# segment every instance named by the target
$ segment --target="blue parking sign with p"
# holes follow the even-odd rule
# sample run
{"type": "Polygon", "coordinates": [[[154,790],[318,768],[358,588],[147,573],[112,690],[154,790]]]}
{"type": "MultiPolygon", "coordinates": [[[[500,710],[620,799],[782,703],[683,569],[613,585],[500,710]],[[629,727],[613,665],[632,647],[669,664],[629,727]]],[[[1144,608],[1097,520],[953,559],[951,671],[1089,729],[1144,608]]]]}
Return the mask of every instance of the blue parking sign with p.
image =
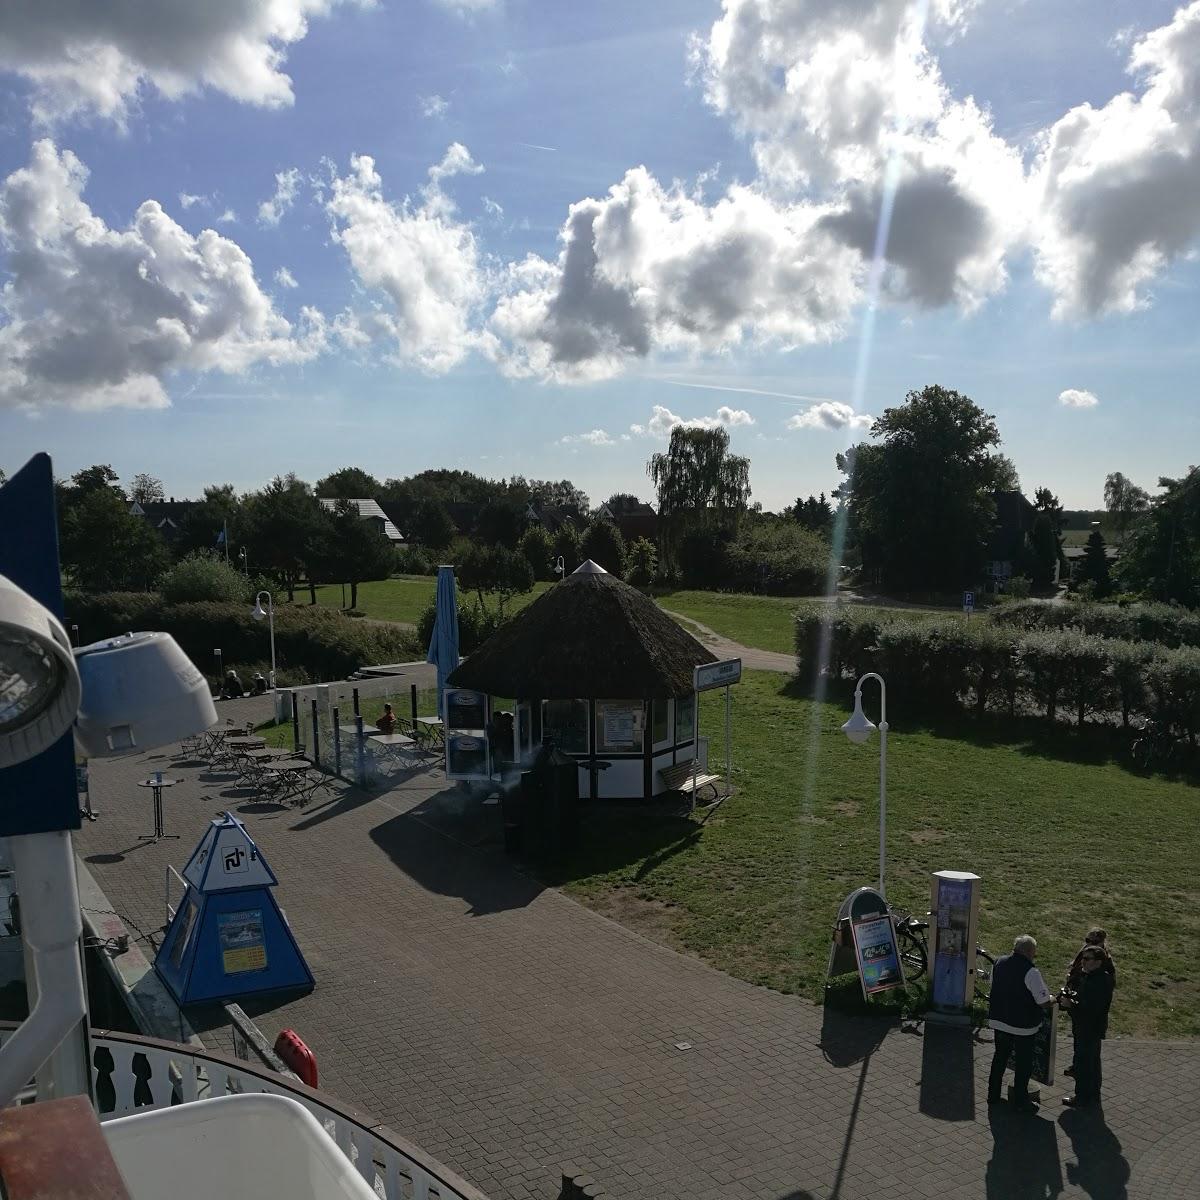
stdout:
{"type": "Polygon", "coordinates": [[[972,611],[975,607],[974,603],[975,595],[974,591],[963,591],[962,606],[964,611],[972,611]]]}

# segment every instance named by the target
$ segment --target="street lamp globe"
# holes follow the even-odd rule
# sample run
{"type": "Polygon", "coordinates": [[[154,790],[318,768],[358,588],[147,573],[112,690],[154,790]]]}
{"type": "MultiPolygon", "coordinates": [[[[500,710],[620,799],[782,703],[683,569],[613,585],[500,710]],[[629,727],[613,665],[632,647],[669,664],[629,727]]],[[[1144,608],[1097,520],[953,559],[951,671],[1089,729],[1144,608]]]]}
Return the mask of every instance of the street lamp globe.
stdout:
{"type": "Polygon", "coordinates": [[[254,619],[259,620],[267,619],[268,612],[263,609],[260,599],[256,598],[256,604],[251,614],[254,619]]]}
{"type": "Polygon", "coordinates": [[[860,690],[855,692],[855,705],[852,715],[843,725],[841,729],[852,742],[858,744],[864,743],[876,729],[876,725],[866,718],[862,708],[862,698],[860,690]]]}
{"type": "Polygon", "coordinates": [[[60,622],[46,607],[0,574],[0,768],[24,761],[52,746],[71,728],[80,699],[82,686],[68,637],[60,622]]]}

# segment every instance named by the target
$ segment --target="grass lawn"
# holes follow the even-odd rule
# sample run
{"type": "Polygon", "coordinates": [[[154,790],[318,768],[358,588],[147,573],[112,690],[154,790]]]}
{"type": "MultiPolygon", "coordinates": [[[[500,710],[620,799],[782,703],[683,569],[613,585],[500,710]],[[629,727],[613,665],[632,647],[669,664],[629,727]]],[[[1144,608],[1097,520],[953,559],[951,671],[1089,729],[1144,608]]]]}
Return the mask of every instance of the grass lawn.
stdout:
{"type": "MultiPolygon", "coordinates": [[[[1200,1037],[1200,971],[1194,955],[1200,940],[1200,891],[1195,862],[1195,832],[1200,822],[1200,788],[1188,783],[1130,773],[1103,730],[1082,741],[1065,730],[1048,746],[1042,731],[977,725],[969,716],[955,716],[936,726],[894,724],[888,747],[888,898],[921,913],[929,907],[929,872],[939,869],[972,870],[983,876],[980,941],[998,954],[1008,949],[1015,934],[1031,932],[1040,942],[1039,962],[1053,988],[1089,926],[1104,925],[1118,961],[1118,989],[1112,1017],[1115,1032],[1168,1037],[1200,1037]]],[[[586,904],[748,981],[820,997],[835,910],[849,890],[877,879],[878,742],[854,747],[839,731],[848,707],[811,701],[777,673],[749,672],[734,692],[734,794],[706,822],[659,808],[616,806],[584,809],[582,845],[555,880],[586,904]]],[[[720,692],[704,697],[702,728],[715,736],[721,728],[720,692]]]]}
{"type": "MultiPolygon", "coordinates": [[[[398,576],[385,580],[360,584],[358,590],[358,609],[370,618],[416,624],[425,608],[434,600],[436,585],[435,576],[398,576]]],[[[316,588],[318,604],[339,608],[342,604],[342,585],[321,585],[316,588]]],[[[531,592],[513,597],[508,611],[518,611],[542,593],[550,584],[539,581],[531,592]]],[[[349,588],[346,589],[346,603],[349,604],[349,588]]],[[[298,600],[302,600],[303,593],[297,593],[298,600]]],[[[465,593],[473,599],[474,593],[465,593]]]]}

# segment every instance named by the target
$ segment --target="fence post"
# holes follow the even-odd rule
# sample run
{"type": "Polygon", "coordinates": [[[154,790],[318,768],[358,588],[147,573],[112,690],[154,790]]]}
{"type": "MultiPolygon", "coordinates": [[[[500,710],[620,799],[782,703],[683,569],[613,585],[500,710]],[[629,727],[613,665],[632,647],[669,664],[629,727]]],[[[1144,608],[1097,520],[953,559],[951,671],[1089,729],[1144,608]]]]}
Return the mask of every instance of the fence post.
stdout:
{"type": "Polygon", "coordinates": [[[336,705],[332,710],[333,734],[334,762],[334,773],[336,777],[341,777],[341,759],[340,736],[339,711],[336,705]]]}
{"type": "Polygon", "coordinates": [[[357,687],[352,690],[353,706],[353,710],[355,718],[360,717],[360,703],[359,690],[357,687]]]}
{"type": "Polygon", "coordinates": [[[298,754],[300,746],[298,699],[297,693],[294,690],[291,694],[292,719],[293,731],[293,752],[298,754]]]}
{"type": "Polygon", "coordinates": [[[317,701],[314,697],[311,701],[311,715],[313,742],[312,749],[312,761],[315,766],[320,767],[319,721],[317,701]]]}
{"type": "Polygon", "coordinates": [[[411,715],[414,726],[417,720],[418,712],[417,685],[414,683],[410,685],[410,693],[411,715]]]}
{"type": "Polygon", "coordinates": [[[357,776],[358,785],[361,789],[366,787],[363,719],[361,715],[356,715],[355,721],[357,733],[356,754],[357,776]]]}

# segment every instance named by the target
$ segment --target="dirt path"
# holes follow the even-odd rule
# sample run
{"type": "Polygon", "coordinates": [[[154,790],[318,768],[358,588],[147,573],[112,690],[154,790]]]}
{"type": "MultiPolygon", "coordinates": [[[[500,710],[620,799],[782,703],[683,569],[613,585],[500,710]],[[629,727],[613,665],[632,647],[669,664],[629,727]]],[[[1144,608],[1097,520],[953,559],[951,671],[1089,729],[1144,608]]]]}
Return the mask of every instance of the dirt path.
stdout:
{"type": "Polygon", "coordinates": [[[720,659],[741,658],[745,669],[768,670],[792,674],[796,669],[795,655],[744,646],[717,633],[708,627],[676,612],[664,610],[683,625],[720,659]]]}

